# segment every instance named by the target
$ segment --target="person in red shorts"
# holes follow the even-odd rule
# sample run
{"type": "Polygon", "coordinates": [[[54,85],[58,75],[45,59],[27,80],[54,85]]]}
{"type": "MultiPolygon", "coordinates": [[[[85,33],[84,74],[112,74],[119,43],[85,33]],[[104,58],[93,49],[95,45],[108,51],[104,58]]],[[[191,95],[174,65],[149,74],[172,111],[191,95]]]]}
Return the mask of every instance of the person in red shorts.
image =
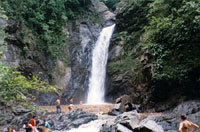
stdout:
{"type": "Polygon", "coordinates": [[[29,122],[33,127],[33,132],[40,132],[37,130],[36,121],[36,116],[33,116],[32,120],[31,118],[29,122]]]}
{"type": "Polygon", "coordinates": [[[36,125],[36,116],[33,116],[32,120],[31,118],[29,122],[34,128],[36,125]]]}

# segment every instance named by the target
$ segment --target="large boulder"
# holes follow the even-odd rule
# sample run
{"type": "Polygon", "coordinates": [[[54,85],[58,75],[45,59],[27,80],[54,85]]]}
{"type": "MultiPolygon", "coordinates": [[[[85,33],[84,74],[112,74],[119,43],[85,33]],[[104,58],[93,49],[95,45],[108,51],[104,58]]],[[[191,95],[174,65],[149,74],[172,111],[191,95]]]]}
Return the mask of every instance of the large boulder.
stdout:
{"type": "Polygon", "coordinates": [[[47,118],[48,122],[52,125],[52,130],[57,130],[61,131],[62,129],[62,131],[71,129],[76,128],[77,128],[81,125],[83,124],[87,124],[89,122],[93,120],[96,120],[98,118],[97,115],[90,113],[84,111],[80,109],[77,109],[72,112],[68,114],[62,114],[56,115],[58,114],[53,115],[49,115],[47,118]]]}
{"type": "Polygon", "coordinates": [[[117,101],[120,102],[119,110],[122,112],[126,112],[126,104],[130,103],[131,105],[132,103],[132,98],[131,97],[127,95],[125,95],[121,96],[118,100],[117,98],[117,101]]]}
{"type": "Polygon", "coordinates": [[[149,120],[145,121],[144,121],[139,124],[140,125],[132,130],[135,132],[164,132],[163,128],[161,127],[163,126],[158,125],[155,121],[149,120]]]}
{"type": "Polygon", "coordinates": [[[200,111],[200,101],[198,100],[194,100],[196,101],[187,101],[180,104],[176,107],[174,108],[173,112],[179,114],[184,114],[189,115],[200,111]]]}
{"type": "Polygon", "coordinates": [[[133,131],[124,126],[120,124],[117,124],[117,132],[131,132],[133,131]]]}
{"type": "Polygon", "coordinates": [[[133,129],[134,128],[138,126],[140,121],[140,117],[141,118],[139,114],[135,111],[130,111],[132,112],[124,112],[124,113],[119,115],[115,118],[114,122],[109,121],[102,125],[102,127],[100,132],[131,132],[133,129]]]}

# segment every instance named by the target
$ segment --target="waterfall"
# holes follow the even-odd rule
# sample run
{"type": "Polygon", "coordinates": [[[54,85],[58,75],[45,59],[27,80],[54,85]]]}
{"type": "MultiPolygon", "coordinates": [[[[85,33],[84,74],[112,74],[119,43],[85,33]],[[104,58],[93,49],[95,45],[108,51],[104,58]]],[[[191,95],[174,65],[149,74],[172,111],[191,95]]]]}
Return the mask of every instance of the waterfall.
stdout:
{"type": "Polygon", "coordinates": [[[91,75],[89,79],[89,88],[87,102],[89,104],[95,104],[104,103],[105,86],[106,70],[108,55],[108,50],[113,31],[114,31],[115,24],[111,25],[113,26],[106,27],[102,30],[93,50],[92,55],[92,64],[91,75]]]}

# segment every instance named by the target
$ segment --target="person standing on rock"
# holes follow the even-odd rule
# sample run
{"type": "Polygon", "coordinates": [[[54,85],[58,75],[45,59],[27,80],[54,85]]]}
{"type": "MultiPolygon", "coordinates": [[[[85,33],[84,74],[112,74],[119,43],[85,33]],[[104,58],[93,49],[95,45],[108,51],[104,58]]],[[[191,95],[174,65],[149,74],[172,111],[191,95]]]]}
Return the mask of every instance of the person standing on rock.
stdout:
{"type": "Polygon", "coordinates": [[[61,99],[57,99],[56,102],[56,109],[57,113],[61,113],[60,100],[61,99]]]}
{"type": "Polygon", "coordinates": [[[187,119],[186,115],[182,115],[180,116],[181,122],[179,126],[178,132],[194,132],[200,127],[198,125],[191,122],[187,120],[185,119],[187,119]],[[191,127],[195,128],[191,131],[190,130],[191,127]]]}

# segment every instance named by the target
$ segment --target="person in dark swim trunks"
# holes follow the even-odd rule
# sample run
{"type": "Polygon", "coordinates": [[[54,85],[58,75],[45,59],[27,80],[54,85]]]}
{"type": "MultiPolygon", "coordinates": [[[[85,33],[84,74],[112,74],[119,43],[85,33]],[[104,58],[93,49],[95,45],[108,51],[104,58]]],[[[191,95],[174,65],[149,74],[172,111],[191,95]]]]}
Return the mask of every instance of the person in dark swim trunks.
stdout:
{"type": "Polygon", "coordinates": [[[23,128],[27,131],[25,132],[33,132],[34,128],[30,123],[26,122],[25,124],[25,128],[23,128]]]}
{"type": "Polygon", "coordinates": [[[61,113],[61,112],[60,99],[57,99],[56,102],[56,109],[57,113],[61,113]]]}
{"type": "Polygon", "coordinates": [[[186,115],[181,114],[183,115],[180,116],[181,122],[179,126],[178,132],[194,132],[200,127],[198,125],[191,122],[187,120],[185,119],[187,119],[186,115]],[[190,130],[191,127],[195,128],[191,131],[190,130]]]}

